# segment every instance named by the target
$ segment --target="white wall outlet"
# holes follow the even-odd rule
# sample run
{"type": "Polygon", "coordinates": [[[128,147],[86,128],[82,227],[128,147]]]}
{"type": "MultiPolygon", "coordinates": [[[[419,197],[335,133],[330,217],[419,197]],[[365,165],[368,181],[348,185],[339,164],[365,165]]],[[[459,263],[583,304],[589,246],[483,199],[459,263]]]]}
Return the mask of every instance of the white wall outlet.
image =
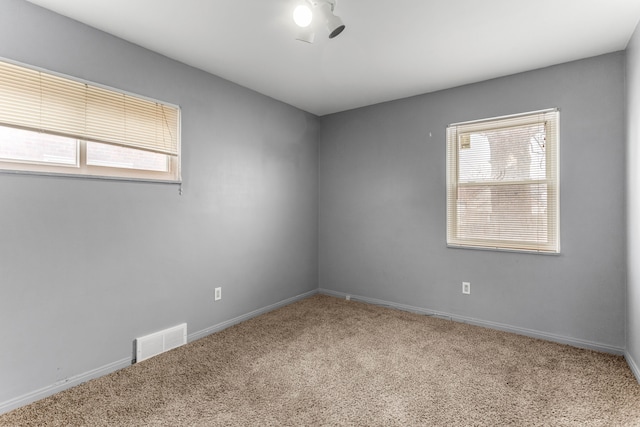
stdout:
{"type": "Polygon", "coordinates": [[[216,301],[221,300],[221,287],[217,287],[216,289],[215,287],[214,300],[216,301]]]}
{"type": "Polygon", "coordinates": [[[462,293],[465,294],[470,294],[470,282],[462,282],[462,293]]]}

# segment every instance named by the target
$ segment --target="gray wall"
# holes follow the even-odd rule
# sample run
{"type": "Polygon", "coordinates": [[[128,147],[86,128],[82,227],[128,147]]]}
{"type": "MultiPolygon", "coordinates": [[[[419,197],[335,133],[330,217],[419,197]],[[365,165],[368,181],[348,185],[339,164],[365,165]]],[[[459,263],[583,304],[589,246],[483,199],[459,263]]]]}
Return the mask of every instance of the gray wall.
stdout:
{"type": "Polygon", "coordinates": [[[182,126],[184,195],[178,196],[178,186],[0,174],[0,408],[2,403],[105,366],[117,367],[131,359],[133,338],[187,321],[190,334],[317,288],[317,164],[318,118],[269,98],[151,52],[19,0],[0,1],[0,56],[180,105],[182,109],[182,126]],[[222,286],[223,301],[213,302],[215,286],[222,286]]]}
{"type": "Polygon", "coordinates": [[[321,117],[319,229],[319,286],[324,290],[355,295],[441,312],[473,321],[620,353],[624,352],[626,295],[625,204],[624,53],[617,53],[328,116],[321,117]],[[445,129],[449,123],[537,110],[557,106],[561,111],[561,255],[555,256],[446,248],[445,129]],[[461,294],[461,281],[471,281],[471,296],[461,294]]]}
{"type": "Polygon", "coordinates": [[[627,49],[627,192],[628,260],[627,331],[627,359],[640,381],[640,24],[635,32],[627,49]]]}

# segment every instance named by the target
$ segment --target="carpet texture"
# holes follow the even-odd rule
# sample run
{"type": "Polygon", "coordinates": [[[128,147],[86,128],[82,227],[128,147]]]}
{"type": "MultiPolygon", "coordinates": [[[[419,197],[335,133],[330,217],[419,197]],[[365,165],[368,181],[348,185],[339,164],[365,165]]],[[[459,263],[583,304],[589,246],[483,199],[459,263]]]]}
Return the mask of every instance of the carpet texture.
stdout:
{"type": "Polygon", "coordinates": [[[0,416],[0,426],[410,426],[640,426],[640,387],[622,357],[589,351],[474,326],[321,295],[316,295],[237,325],[161,355],[0,416]]]}

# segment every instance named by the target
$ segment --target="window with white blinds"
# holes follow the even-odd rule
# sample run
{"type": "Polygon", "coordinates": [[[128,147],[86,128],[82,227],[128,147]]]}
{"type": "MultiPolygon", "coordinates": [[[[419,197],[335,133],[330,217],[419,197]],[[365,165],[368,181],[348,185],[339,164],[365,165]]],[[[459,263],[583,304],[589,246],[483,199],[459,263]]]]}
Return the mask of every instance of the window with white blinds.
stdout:
{"type": "Polygon", "coordinates": [[[447,242],[449,246],[526,251],[545,253],[558,253],[560,249],[559,234],[559,163],[558,159],[559,129],[559,111],[555,109],[476,121],[452,124],[447,129],[447,242]]]}
{"type": "Polygon", "coordinates": [[[0,169],[8,170],[168,181],[180,182],[180,111],[178,107],[119,91],[6,62],[0,60],[0,169]]]}

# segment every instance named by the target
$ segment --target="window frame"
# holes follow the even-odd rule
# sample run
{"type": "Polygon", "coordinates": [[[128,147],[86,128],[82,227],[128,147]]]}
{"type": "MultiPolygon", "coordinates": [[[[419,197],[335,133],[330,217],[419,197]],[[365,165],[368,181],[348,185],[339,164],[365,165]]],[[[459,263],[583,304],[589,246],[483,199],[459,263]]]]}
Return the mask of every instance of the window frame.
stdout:
{"type": "Polygon", "coordinates": [[[560,125],[559,108],[549,109],[450,124],[446,129],[447,149],[447,232],[447,247],[545,254],[556,255],[560,253],[560,214],[559,131],[560,125]],[[490,238],[466,237],[460,235],[458,207],[458,196],[460,188],[493,188],[499,186],[531,185],[538,184],[546,185],[547,209],[547,238],[545,243],[537,243],[530,240],[502,240],[490,238]],[[545,179],[498,181],[460,182],[459,169],[459,153],[462,148],[460,136],[484,131],[529,126],[543,123],[545,127],[545,179]]]}
{"type": "Polygon", "coordinates": [[[114,142],[100,139],[84,138],[75,135],[48,129],[43,130],[33,126],[23,126],[13,123],[5,123],[0,120],[0,127],[12,128],[65,137],[76,141],[76,165],[70,165],[15,159],[0,159],[0,173],[7,174],[24,174],[95,179],[137,181],[157,183],[182,184],[181,167],[181,108],[177,105],[100,84],[14,61],[0,57],[0,62],[13,67],[17,67],[47,76],[65,80],[71,83],[79,83],[100,91],[106,91],[107,95],[121,96],[134,102],[151,103],[171,109],[175,112],[176,140],[176,155],[124,143],[114,142]],[[167,155],[168,171],[157,171],[146,169],[137,169],[113,166],[91,165],[87,164],[87,144],[93,142],[145,152],[167,155]]]}

